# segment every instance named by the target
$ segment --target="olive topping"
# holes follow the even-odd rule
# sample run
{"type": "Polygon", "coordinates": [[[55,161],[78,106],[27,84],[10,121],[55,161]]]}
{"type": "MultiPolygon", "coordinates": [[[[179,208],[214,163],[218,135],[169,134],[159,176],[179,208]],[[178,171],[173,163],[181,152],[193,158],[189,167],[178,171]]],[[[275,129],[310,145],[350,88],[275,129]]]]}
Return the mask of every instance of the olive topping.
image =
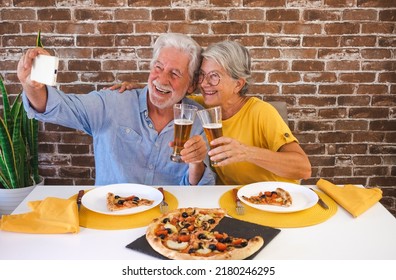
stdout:
{"type": "Polygon", "coordinates": [[[125,200],[119,200],[118,199],[117,204],[122,205],[124,204],[125,200]]]}
{"type": "Polygon", "coordinates": [[[167,236],[165,234],[161,234],[158,236],[162,239],[163,239],[167,236]]]}
{"type": "Polygon", "coordinates": [[[132,199],[135,201],[141,200],[140,199],[140,198],[136,196],[132,199]]]}
{"type": "Polygon", "coordinates": [[[170,233],[171,235],[172,231],[170,228],[166,228],[166,229],[169,235],[170,233]]]}
{"type": "Polygon", "coordinates": [[[265,199],[266,197],[266,195],[264,194],[260,196],[260,199],[265,199]]]}
{"type": "Polygon", "coordinates": [[[184,223],[184,228],[186,228],[190,227],[191,224],[190,223],[186,223],[185,225],[184,223]]]}
{"type": "Polygon", "coordinates": [[[162,222],[163,223],[165,224],[169,222],[171,220],[168,218],[164,218],[162,222]]]}
{"type": "Polygon", "coordinates": [[[190,248],[188,252],[190,254],[195,253],[196,249],[192,248],[190,248]]]}
{"type": "Polygon", "coordinates": [[[230,237],[226,237],[223,241],[223,243],[231,243],[232,241],[230,237]]]}
{"type": "Polygon", "coordinates": [[[214,244],[209,244],[208,248],[213,251],[216,250],[216,245],[214,244]]]}
{"type": "Polygon", "coordinates": [[[183,212],[182,215],[183,218],[187,218],[189,216],[187,212],[183,212]]]}
{"type": "Polygon", "coordinates": [[[243,242],[239,245],[242,247],[246,247],[248,244],[248,242],[244,241],[246,242],[243,242]]]}
{"type": "Polygon", "coordinates": [[[204,233],[200,233],[198,236],[198,239],[206,239],[207,238],[205,234],[204,233]]]}
{"type": "Polygon", "coordinates": [[[216,221],[212,218],[211,220],[210,218],[207,222],[210,224],[214,224],[215,222],[216,221]]]}
{"type": "Polygon", "coordinates": [[[114,197],[115,199],[119,199],[121,197],[119,195],[115,195],[114,197]]]}

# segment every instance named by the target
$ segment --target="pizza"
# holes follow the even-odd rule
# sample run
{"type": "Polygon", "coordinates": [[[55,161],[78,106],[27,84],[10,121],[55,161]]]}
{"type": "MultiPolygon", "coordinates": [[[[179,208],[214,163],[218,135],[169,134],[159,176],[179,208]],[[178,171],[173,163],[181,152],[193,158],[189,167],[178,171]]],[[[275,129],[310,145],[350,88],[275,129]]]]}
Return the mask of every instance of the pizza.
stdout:
{"type": "Polygon", "coordinates": [[[160,217],[153,220],[148,227],[146,233],[146,239],[153,249],[162,255],[170,259],[181,260],[211,260],[244,259],[250,256],[256,252],[263,246],[264,242],[262,237],[258,236],[248,239],[242,237],[232,236],[225,232],[221,232],[214,230],[221,220],[226,216],[226,211],[220,208],[211,209],[197,208],[182,208],[170,211],[160,217]]]}
{"type": "Polygon", "coordinates": [[[116,211],[121,210],[128,209],[144,205],[152,205],[154,201],[152,200],[147,199],[143,198],[139,198],[138,196],[132,195],[127,197],[123,197],[110,192],[107,195],[107,209],[111,211],[116,211]]]}
{"type": "Polygon", "coordinates": [[[242,196],[245,200],[251,203],[255,204],[272,205],[279,206],[288,207],[292,205],[292,198],[289,192],[281,188],[278,188],[274,191],[267,191],[261,192],[257,195],[252,196],[248,197],[246,196],[242,196]]]}

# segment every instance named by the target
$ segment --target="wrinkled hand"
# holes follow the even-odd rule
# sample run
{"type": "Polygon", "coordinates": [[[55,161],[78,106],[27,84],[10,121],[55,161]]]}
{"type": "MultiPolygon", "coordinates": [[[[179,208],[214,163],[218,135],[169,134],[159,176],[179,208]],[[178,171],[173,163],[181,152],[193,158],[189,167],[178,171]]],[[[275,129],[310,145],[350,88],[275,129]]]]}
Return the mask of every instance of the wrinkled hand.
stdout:
{"type": "Polygon", "coordinates": [[[112,90],[116,90],[119,89],[118,91],[121,93],[125,91],[125,90],[129,90],[143,87],[140,84],[131,82],[123,82],[120,84],[116,84],[110,87],[105,87],[104,89],[112,90]]]}
{"type": "Polygon", "coordinates": [[[25,89],[27,88],[40,89],[45,87],[45,85],[31,80],[30,77],[32,67],[34,59],[40,54],[50,55],[47,51],[42,48],[36,48],[32,49],[29,49],[21,58],[18,64],[17,69],[17,75],[22,85],[25,89]]]}
{"type": "Polygon", "coordinates": [[[216,161],[218,166],[224,166],[233,163],[245,161],[247,160],[247,146],[232,138],[222,136],[216,139],[211,142],[211,146],[216,146],[216,148],[211,149],[208,153],[212,161],[216,161]]]}
{"type": "Polygon", "coordinates": [[[199,163],[203,161],[206,157],[208,152],[206,143],[201,135],[195,135],[189,139],[185,144],[183,149],[180,152],[182,160],[186,163],[199,163]]]}

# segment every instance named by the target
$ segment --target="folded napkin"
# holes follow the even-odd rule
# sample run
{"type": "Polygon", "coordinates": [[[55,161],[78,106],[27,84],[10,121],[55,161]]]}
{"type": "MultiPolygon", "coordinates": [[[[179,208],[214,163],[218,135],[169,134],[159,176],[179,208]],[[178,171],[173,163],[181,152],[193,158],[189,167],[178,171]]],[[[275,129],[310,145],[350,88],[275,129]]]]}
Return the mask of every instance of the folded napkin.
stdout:
{"type": "Polygon", "coordinates": [[[342,187],[334,185],[330,182],[323,179],[320,179],[316,184],[318,188],[322,190],[337,202],[341,206],[355,217],[357,217],[363,213],[371,207],[376,203],[382,198],[382,190],[378,188],[370,188],[370,189],[358,187],[354,185],[348,184],[342,187]]]}
{"type": "Polygon", "coordinates": [[[79,215],[76,200],[64,199],[52,197],[48,197],[41,201],[34,201],[27,203],[32,210],[33,211],[23,214],[3,215],[0,221],[0,229],[6,231],[29,233],[75,233],[79,232],[79,215]]]}

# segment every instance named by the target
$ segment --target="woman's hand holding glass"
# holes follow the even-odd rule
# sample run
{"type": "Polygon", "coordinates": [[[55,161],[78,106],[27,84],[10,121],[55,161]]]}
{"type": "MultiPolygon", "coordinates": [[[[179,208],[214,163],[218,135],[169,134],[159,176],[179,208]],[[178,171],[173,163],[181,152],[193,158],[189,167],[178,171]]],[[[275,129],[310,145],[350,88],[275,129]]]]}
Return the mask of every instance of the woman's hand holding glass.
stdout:
{"type": "Polygon", "coordinates": [[[245,161],[249,158],[247,146],[232,138],[222,136],[222,137],[217,138],[210,142],[210,146],[215,147],[211,149],[208,153],[211,161],[216,162],[216,166],[224,166],[233,163],[245,161]]]}

